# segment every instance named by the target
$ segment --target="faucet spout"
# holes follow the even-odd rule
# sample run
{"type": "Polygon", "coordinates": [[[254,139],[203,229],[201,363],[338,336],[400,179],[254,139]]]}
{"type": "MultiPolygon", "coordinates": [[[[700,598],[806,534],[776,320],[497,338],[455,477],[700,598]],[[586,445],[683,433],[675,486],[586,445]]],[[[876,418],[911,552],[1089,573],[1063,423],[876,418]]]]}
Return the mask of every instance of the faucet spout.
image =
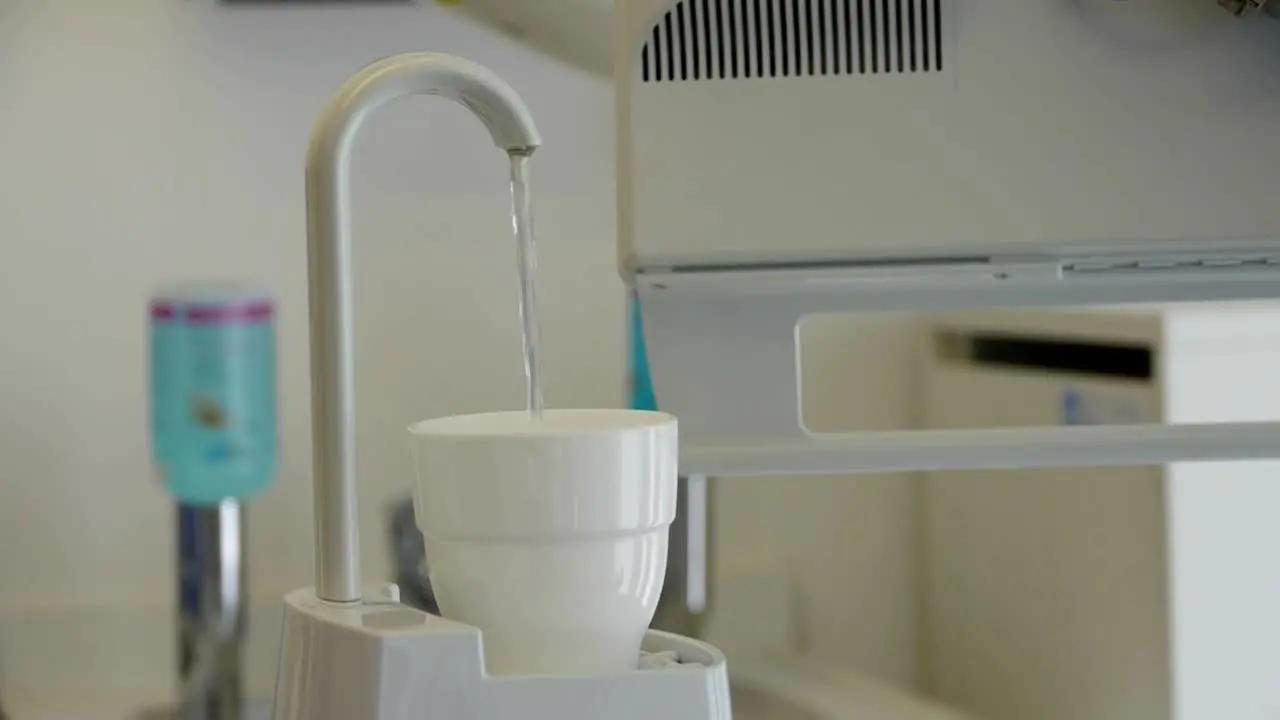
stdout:
{"type": "Polygon", "coordinates": [[[527,107],[509,85],[484,67],[464,59],[436,53],[408,53],[372,63],[346,80],[323,110],[311,136],[306,169],[314,503],[315,507],[317,597],[331,603],[354,603],[361,599],[356,474],[356,449],[349,173],[349,161],[354,138],[367,115],[390,100],[414,94],[438,95],[465,105],[485,124],[495,144],[508,153],[531,154],[542,142],[527,107]]]}

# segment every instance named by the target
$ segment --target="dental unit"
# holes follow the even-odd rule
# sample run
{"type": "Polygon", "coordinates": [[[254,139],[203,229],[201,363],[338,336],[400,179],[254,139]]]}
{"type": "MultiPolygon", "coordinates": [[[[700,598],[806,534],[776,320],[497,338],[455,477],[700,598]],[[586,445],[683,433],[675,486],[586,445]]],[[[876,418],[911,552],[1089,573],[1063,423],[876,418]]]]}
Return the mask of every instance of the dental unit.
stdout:
{"type": "MultiPolygon", "coordinates": [[[[1019,4],[996,0],[617,0],[616,37],[619,269],[638,301],[647,365],[658,407],[679,418],[683,510],[704,515],[706,478],[1035,467],[1078,467],[1280,457],[1280,423],[880,432],[839,435],[809,432],[801,417],[796,325],[814,314],[1271,299],[1280,297],[1280,208],[1273,191],[1280,146],[1269,141],[1280,118],[1280,24],[1266,13],[1228,12],[1211,0],[1068,0],[1019,4]]],[[[604,675],[487,677],[478,629],[402,607],[395,586],[373,591],[361,585],[357,557],[349,208],[346,179],[351,143],[367,113],[401,94],[436,94],[463,103],[483,121],[500,151],[531,153],[541,141],[515,91],[480,67],[444,55],[414,54],[384,60],[352,76],[326,108],[313,138],[307,171],[317,535],[317,587],[288,596],[275,714],[279,720],[421,717],[427,707],[453,718],[596,717],[604,702],[612,718],[665,716],[694,719],[729,717],[724,657],[696,640],[650,630],[644,648],[676,653],[682,665],[604,675]]],[[[691,522],[670,537],[670,556],[706,547],[705,524],[691,522]]],[[[703,575],[679,590],[694,615],[700,610],[703,575]]]]}

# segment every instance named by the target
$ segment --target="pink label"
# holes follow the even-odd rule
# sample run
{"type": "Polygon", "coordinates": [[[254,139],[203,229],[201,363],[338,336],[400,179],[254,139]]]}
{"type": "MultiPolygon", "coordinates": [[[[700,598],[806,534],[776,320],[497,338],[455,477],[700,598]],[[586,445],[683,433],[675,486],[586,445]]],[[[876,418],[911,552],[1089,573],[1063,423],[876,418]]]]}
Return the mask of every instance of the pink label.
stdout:
{"type": "Polygon", "coordinates": [[[170,303],[162,302],[152,303],[150,312],[152,320],[167,320],[184,319],[194,324],[220,324],[244,322],[261,322],[273,318],[273,308],[271,303],[256,301],[251,303],[223,305],[196,305],[183,308],[170,303]]]}

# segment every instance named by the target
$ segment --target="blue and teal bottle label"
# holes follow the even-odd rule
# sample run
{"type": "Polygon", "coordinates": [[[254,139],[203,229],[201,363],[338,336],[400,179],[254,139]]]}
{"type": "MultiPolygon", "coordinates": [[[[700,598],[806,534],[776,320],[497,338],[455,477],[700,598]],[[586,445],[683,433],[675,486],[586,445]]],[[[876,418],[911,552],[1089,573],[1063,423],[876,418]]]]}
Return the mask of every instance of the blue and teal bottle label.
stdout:
{"type": "Polygon", "coordinates": [[[151,304],[151,366],[152,426],[155,460],[170,490],[180,502],[197,505],[214,505],[226,499],[245,500],[261,492],[274,478],[277,460],[276,361],[273,305],[265,300],[196,303],[164,299],[151,304]]]}

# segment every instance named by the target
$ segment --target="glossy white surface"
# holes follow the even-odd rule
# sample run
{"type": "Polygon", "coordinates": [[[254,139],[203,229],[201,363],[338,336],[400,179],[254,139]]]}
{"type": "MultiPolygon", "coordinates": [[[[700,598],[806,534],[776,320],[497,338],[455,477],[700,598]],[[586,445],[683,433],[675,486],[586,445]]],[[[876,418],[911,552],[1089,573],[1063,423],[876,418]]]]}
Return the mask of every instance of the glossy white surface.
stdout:
{"type": "Polygon", "coordinates": [[[548,410],[536,421],[523,412],[482,414],[425,421],[411,427],[417,471],[417,516],[426,541],[431,580],[445,616],[483,629],[486,671],[491,674],[576,674],[634,670],[643,635],[656,609],[666,567],[668,527],[675,517],[678,443],[676,419],[663,413],[620,410],[548,410]]]}

